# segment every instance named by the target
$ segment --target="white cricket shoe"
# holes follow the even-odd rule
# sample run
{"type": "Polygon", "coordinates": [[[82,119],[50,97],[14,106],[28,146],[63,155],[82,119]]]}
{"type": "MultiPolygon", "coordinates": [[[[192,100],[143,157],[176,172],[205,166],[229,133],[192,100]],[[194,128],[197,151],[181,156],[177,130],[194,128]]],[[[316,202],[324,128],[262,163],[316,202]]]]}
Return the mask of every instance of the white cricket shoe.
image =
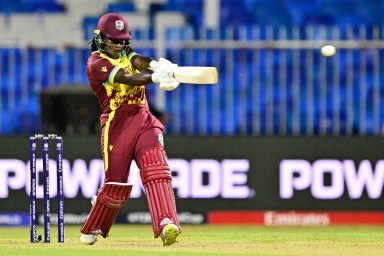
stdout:
{"type": "Polygon", "coordinates": [[[92,244],[96,243],[97,239],[97,235],[91,234],[81,234],[80,238],[80,242],[85,245],[94,245],[92,244]]]}
{"type": "Polygon", "coordinates": [[[176,241],[176,240],[180,233],[180,231],[178,227],[176,225],[172,224],[167,224],[162,230],[160,236],[163,242],[164,247],[165,246],[168,246],[173,244],[178,241],[176,241]]]}

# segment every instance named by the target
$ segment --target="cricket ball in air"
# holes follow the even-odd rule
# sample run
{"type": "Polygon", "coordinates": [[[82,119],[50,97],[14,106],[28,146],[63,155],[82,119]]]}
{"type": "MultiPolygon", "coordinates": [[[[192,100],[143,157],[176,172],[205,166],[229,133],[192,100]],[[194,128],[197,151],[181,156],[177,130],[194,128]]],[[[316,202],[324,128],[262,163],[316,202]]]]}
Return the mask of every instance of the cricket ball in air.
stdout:
{"type": "Polygon", "coordinates": [[[331,45],[326,45],[321,48],[321,54],[326,57],[328,57],[332,56],[336,53],[336,49],[335,46],[331,45]]]}

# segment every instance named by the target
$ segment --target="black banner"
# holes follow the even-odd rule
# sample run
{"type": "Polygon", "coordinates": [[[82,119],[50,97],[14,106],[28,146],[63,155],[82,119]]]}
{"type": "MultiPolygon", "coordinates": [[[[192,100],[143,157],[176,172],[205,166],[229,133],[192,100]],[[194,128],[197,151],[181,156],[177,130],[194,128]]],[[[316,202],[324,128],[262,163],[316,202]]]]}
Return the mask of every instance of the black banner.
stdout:
{"type": "MultiPolygon", "coordinates": [[[[384,162],[382,155],[384,148],[383,137],[355,137],[351,138],[311,137],[173,137],[165,135],[165,145],[171,167],[178,211],[182,212],[203,213],[212,210],[376,210],[383,210],[384,162]]],[[[81,214],[89,210],[91,196],[96,193],[103,180],[103,169],[98,136],[64,136],[63,165],[64,180],[65,212],[81,214]]],[[[29,137],[0,137],[0,212],[29,212],[29,137]]],[[[134,185],[131,198],[121,213],[140,212],[147,212],[146,200],[141,187],[139,172],[136,165],[132,165],[130,180],[134,185]]],[[[53,198],[57,190],[55,186],[55,154],[53,143],[50,148],[51,184],[50,192],[53,198]]],[[[42,182],[40,163],[38,158],[37,166],[39,177],[37,197],[41,194],[42,182]]],[[[41,145],[39,145],[37,158],[41,157],[41,145]]],[[[55,197],[50,204],[55,208],[55,197]]]]}

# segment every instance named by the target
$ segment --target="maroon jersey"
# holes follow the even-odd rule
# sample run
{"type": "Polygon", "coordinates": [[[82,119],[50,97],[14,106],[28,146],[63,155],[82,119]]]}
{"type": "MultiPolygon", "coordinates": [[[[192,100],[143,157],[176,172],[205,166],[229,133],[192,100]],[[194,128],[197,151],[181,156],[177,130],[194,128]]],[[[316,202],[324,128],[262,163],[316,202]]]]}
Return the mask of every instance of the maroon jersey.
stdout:
{"type": "Polygon", "coordinates": [[[93,52],[91,56],[88,59],[86,70],[87,76],[91,87],[98,98],[99,103],[102,109],[103,114],[106,114],[116,110],[122,106],[130,104],[141,105],[147,105],[147,100],[145,94],[145,86],[132,86],[113,82],[118,69],[124,68],[129,73],[138,73],[140,72],[131,65],[131,58],[138,53],[136,53],[131,50],[128,54],[117,59],[113,59],[98,51],[93,52]]]}

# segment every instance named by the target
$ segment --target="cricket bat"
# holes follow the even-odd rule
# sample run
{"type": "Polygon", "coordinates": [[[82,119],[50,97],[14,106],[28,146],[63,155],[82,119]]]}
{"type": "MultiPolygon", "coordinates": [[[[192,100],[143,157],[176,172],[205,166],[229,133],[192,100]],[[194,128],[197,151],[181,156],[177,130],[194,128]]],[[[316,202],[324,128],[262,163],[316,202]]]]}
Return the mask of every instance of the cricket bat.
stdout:
{"type": "Polygon", "coordinates": [[[214,84],[218,83],[218,75],[217,68],[215,67],[192,66],[191,66],[180,66],[176,68],[174,72],[174,76],[177,81],[181,83],[196,84],[214,84]]]}

